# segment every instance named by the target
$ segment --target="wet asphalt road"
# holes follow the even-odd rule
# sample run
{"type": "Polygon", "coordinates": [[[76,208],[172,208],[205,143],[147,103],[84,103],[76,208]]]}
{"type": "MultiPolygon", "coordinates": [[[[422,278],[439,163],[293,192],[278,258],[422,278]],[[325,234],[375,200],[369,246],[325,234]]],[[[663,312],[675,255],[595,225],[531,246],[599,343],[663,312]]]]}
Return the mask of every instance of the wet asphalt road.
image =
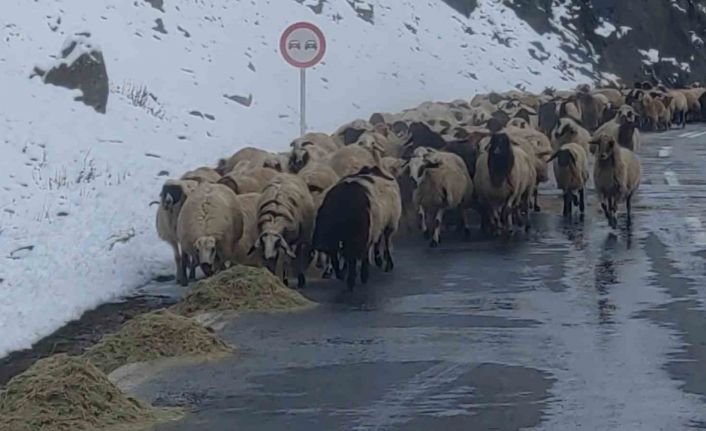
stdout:
{"type": "Polygon", "coordinates": [[[372,273],[372,283],[349,296],[338,282],[320,282],[307,289],[306,295],[325,305],[304,313],[243,316],[222,329],[221,336],[240,348],[238,355],[220,362],[163,371],[137,389],[138,394],[160,405],[190,404],[194,411],[182,421],[157,428],[162,431],[331,430],[663,430],[706,429],[706,290],[704,264],[706,246],[706,125],[649,136],[641,153],[644,175],[632,228],[612,231],[598,212],[593,191],[585,220],[560,218],[560,199],[551,188],[544,189],[544,213],[535,216],[533,232],[507,241],[476,239],[466,244],[447,235],[442,247],[431,251],[421,239],[398,244],[394,274],[372,273]]]}

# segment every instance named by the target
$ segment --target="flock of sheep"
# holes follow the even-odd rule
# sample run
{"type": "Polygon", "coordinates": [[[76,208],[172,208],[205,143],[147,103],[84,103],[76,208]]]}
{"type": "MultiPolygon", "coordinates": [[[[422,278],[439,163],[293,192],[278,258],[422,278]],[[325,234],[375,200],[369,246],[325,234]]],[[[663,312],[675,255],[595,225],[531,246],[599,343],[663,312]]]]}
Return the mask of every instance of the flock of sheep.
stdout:
{"type": "Polygon", "coordinates": [[[510,234],[518,228],[529,229],[532,211],[540,211],[537,195],[538,184],[548,181],[550,163],[558,188],[563,191],[563,216],[571,216],[574,206],[585,212],[584,190],[591,176],[608,224],[616,228],[618,203],[625,202],[630,224],[631,200],[640,182],[641,168],[637,154],[641,145],[640,130],[665,130],[701,118],[706,111],[706,88],[671,89],[640,82],[632,88],[595,88],[583,84],[572,91],[547,90],[538,95],[513,90],[503,94],[493,93],[447,103],[426,103],[398,114],[374,113],[369,120],[357,120],[345,125],[332,134],[309,133],[292,141],[289,152],[275,153],[249,147],[219,161],[216,167],[201,167],[163,184],[156,221],[158,235],[173,247],[179,283],[186,285],[200,266],[206,277],[233,264],[263,265],[288,283],[288,268],[296,275],[299,289],[306,285],[305,273],[313,261],[326,277],[346,278],[350,290],[359,280],[367,282],[371,261],[388,272],[394,268],[392,240],[402,224],[419,226],[433,248],[440,245],[442,230],[451,218],[470,236],[470,210],[480,214],[481,229],[491,235],[510,234]]]}

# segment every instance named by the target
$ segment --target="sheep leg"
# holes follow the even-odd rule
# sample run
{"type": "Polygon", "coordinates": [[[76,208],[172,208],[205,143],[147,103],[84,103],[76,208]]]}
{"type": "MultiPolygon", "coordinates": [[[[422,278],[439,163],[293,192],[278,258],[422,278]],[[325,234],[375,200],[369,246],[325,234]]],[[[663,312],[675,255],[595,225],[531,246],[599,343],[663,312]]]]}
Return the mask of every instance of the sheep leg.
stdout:
{"type": "Polygon", "coordinates": [[[180,264],[178,269],[177,278],[178,281],[181,286],[188,286],[188,281],[186,273],[188,259],[188,255],[182,253],[180,259],[180,264]]]}
{"type": "Polygon", "coordinates": [[[384,271],[389,272],[394,269],[394,262],[392,256],[392,248],[393,248],[391,239],[392,233],[390,230],[386,229],[384,233],[385,248],[384,249],[385,266],[384,271]]]}
{"type": "Polygon", "coordinates": [[[568,218],[571,214],[571,200],[569,194],[569,192],[565,192],[563,195],[563,216],[568,218]]]}
{"type": "Polygon", "coordinates": [[[343,280],[344,278],[344,268],[341,267],[341,263],[339,257],[339,253],[334,251],[331,255],[331,263],[337,279],[339,280],[343,280]]]}
{"type": "Polygon", "coordinates": [[[354,259],[347,259],[346,262],[348,268],[347,281],[347,286],[349,291],[353,291],[355,286],[356,280],[357,275],[356,274],[357,260],[353,258],[354,259]]]}
{"type": "Polygon", "coordinates": [[[584,214],[585,210],[585,193],[584,189],[580,189],[579,194],[579,206],[581,214],[584,214]]]}
{"type": "Polygon", "coordinates": [[[433,248],[437,247],[440,243],[440,234],[444,211],[442,208],[436,211],[434,219],[434,227],[432,239],[430,245],[433,248]]]}
{"type": "Polygon", "coordinates": [[[541,209],[538,203],[538,188],[535,188],[534,191],[533,195],[534,203],[534,211],[536,212],[540,212],[541,210],[541,209]]]}
{"type": "Polygon", "coordinates": [[[429,238],[429,232],[427,228],[427,218],[426,214],[425,209],[420,206],[418,209],[418,213],[420,226],[420,229],[422,232],[424,240],[429,238]]]}
{"type": "Polygon", "coordinates": [[[380,238],[380,240],[375,243],[374,248],[374,260],[375,264],[378,268],[382,268],[383,266],[383,260],[382,255],[380,249],[383,244],[382,245],[383,239],[384,238],[380,238]]]}
{"type": "Polygon", "coordinates": [[[467,209],[461,208],[460,210],[463,224],[464,234],[464,240],[469,242],[471,238],[470,217],[469,213],[467,209]]]}
{"type": "Polygon", "coordinates": [[[627,225],[630,226],[631,224],[631,202],[632,194],[630,195],[628,195],[626,200],[627,218],[627,225]]]}
{"type": "Polygon", "coordinates": [[[369,279],[370,263],[368,258],[367,257],[361,260],[361,282],[366,285],[369,279]]]}
{"type": "Polygon", "coordinates": [[[330,279],[334,273],[334,269],[329,256],[322,253],[321,253],[323,261],[323,269],[322,278],[325,279],[330,279]]]}
{"type": "Polygon", "coordinates": [[[308,266],[307,258],[308,254],[307,246],[304,244],[300,244],[297,246],[296,259],[294,260],[295,266],[293,269],[297,271],[297,289],[304,289],[306,286],[306,281],[305,272],[308,266]]]}
{"type": "Polygon", "coordinates": [[[176,277],[178,282],[182,282],[179,279],[181,264],[181,254],[177,245],[173,244],[174,259],[176,268],[176,277]]]}

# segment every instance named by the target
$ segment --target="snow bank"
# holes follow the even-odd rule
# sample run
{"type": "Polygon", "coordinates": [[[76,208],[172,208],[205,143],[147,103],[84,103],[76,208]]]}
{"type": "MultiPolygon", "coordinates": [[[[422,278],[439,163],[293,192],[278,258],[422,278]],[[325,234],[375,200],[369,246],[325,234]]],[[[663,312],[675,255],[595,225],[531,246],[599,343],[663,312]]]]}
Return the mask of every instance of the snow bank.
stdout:
{"type": "Polygon", "coordinates": [[[329,49],[324,62],[309,72],[309,124],[312,129],[330,131],[350,119],[367,116],[374,111],[397,111],[424,101],[468,98],[477,91],[504,90],[520,85],[537,92],[548,85],[569,87],[589,79],[576,73],[575,63],[561,51],[558,35],[538,35],[509,9],[495,0],[483,0],[469,19],[439,2],[396,1],[338,2],[267,0],[252,2],[227,0],[165,1],[162,12],[145,1],[4,0],[3,9],[6,25],[0,28],[0,92],[6,105],[0,112],[0,260],[0,355],[25,347],[91,307],[125,294],[159,274],[173,273],[170,248],[159,241],[154,230],[154,207],[149,207],[165,178],[202,164],[210,164],[246,145],[282,150],[297,133],[298,73],[281,60],[277,48],[280,32],[294,20],[313,20],[327,34],[329,49]],[[87,31],[102,48],[112,87],[106,115],[97,114],[92,108],[73,101],[76,92],[28,79],[34,65],[55,61],[66,36],[87,31]]]}

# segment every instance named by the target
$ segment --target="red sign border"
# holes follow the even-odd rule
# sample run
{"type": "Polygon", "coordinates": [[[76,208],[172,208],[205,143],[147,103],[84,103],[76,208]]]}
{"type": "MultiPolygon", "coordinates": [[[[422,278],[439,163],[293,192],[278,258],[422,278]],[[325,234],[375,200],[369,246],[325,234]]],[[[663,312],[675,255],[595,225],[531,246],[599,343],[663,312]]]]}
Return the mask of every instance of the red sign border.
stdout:
{"type": "Polygon", "coordinates": [[[289,26],[283,33],[280,39],[280,51],[285,60],[292,66],[303,69],[312,67],[319,63],[325,55],[326,49],[326,40],[322,31],[314,24],[307,22],[298,22],[289,26]],[[299,62],[290,57],[286,49],[287,37],[294,31],[303,28],[308,29],[315,33],[320,42],[320,49],[318,54],[311,60],[307,62],[299,62]]]}

